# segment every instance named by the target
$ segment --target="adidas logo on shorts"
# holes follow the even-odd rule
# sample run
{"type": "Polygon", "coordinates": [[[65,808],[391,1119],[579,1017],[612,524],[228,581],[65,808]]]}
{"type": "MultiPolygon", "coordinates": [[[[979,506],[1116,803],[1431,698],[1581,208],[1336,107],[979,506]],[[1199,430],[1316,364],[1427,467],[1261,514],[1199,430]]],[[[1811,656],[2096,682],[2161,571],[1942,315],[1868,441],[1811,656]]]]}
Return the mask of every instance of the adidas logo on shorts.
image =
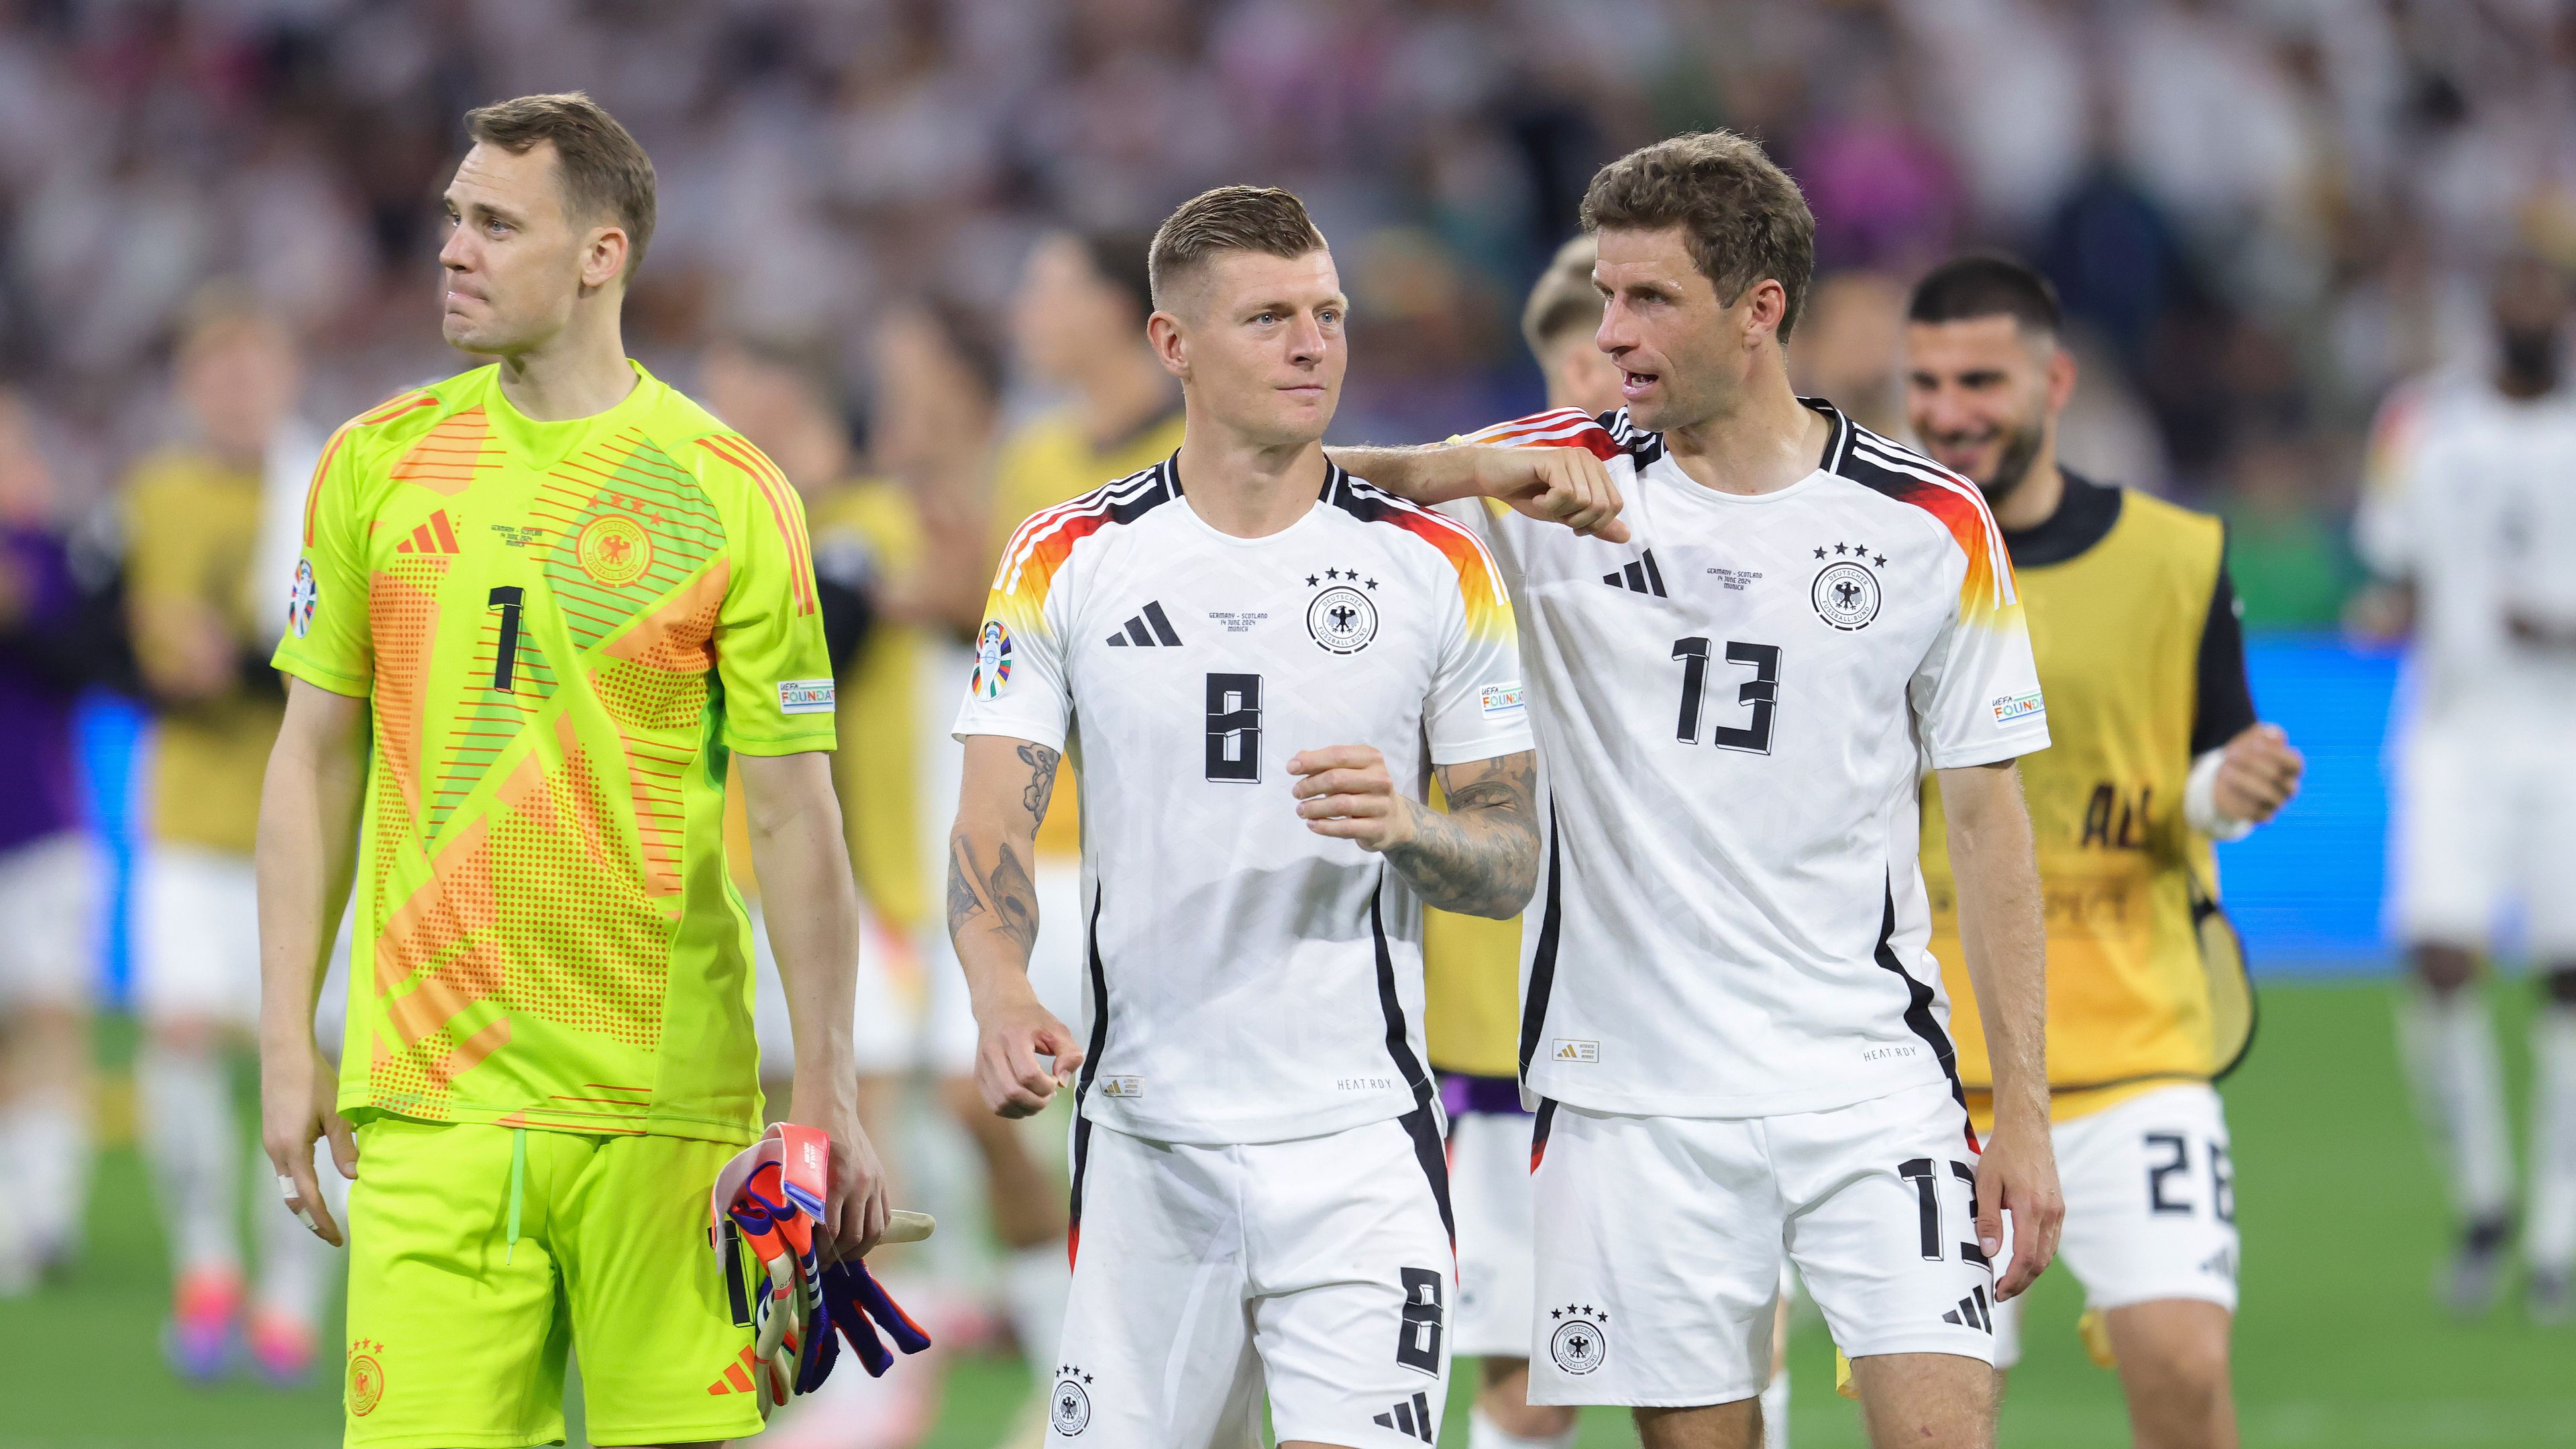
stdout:
{"type": "Polygon", "coordinates": [[[1425,1393],[1415,1392],[1409,1401],[1396,1403],[1390,1411],[1373,1416],[1373,1423],[1418,1438],[1426,1444],[1435,1442],[1434,1427],[1425,1393]]]}
{"type": "Polygon", "coordinates": [[[1955,1309],[1945,1312],[1942,1316],[1943,1321],[1950,1324],[1980,1328],[1991,1335],[1995,1331],[1984,1287],[1974,1288],[1971,1296],[1962,1298],[1955,1309]]]}

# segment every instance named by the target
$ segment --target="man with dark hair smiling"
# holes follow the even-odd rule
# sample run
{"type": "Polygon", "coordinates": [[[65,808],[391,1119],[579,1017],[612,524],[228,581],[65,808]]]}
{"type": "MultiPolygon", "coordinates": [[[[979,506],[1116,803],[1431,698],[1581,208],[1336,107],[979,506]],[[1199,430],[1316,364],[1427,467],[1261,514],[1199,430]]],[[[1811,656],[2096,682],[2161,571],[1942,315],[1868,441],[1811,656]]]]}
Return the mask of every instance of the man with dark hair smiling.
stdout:
{"type": "MultiPolygon", "coordinates": [[[[2256,720],[2218,521],[2133,490],[2096,484],[2059,466],[2056,423],[2077,379],[2048,281],[2012,258],[1973,254],[1936,267],[1913,291],[1906,330],[1905,389],[1910,422],[1935,459],[1978,483],[1993,508],[2023,588],[2040,679],[2050,704],[2052,746],[2023,770],[2047,909],[2052,1130],[2067,1200],[2064,1257],[2088,1294],[2087,1336],[2116,1358],[2141,1449],[2202,1449],[2236,1442],[2228,1363],[2238,1250],[2228,1132],[2212,1079],[2233,1064],[2251,1037],[2250,991],[2232,932],[2218,908],[2212,839],[2235,839],[2274,815],[2296,790],[2303,762],[2278,728],[2256,720]]],[[[1925,799],[1922,858],[1934,916],[1933,946],[1955,998],[1971,996],[1941,808],[1925,799]]],[[[1960,1067],[1980,1127],[1992,1120],[1994,1078],[1974,1014],[1961,1014],[1960,1067]]],[[[2020,1303],[1998,1307],[1999,1365],[2018,1359],[2020,1303]]]]}
{"type": "Polygon", "coordinates": [[[1569,409],[1504,424],[1445,448],[1341,450],[1337,460],[1420,502],[1486,496],[1485,535],[1524,609],[1533,720],[1546,751],[1551,836],[1526,964],[1519,1069],[1534,1107],[1536,1283],[1531,1402],[1631,1405],[1648,1449],[1748,1449],[1756,1443],[1784,1250],[1855,1364],[1875,1444],[1980,1449],[1994,1438],[1992,1301],[2023,1291],[2053,1256],[2060,1205],[2048,1134],[2038,882],[2013,762],[2049,740],[2009,558],[1976,487],[1791,389],[1784,357],[1813,273],[1813,219],[1796,185],[1747,138],[1713,131],[1633,151],[1596,174],[1582,204],[1604,308],[1595,343],[1620,369],[1624,409],[1595,419],[1569,409]],[[1919,772],[1928,756],[1948,805],[1981,1007],[1996,1061],[1996,1127],[1980,1152],[1956,1073],[1916,849],[1919,772]],[[2018,1242],[1999,1273],[2007,1210],[2018,1242]]]}

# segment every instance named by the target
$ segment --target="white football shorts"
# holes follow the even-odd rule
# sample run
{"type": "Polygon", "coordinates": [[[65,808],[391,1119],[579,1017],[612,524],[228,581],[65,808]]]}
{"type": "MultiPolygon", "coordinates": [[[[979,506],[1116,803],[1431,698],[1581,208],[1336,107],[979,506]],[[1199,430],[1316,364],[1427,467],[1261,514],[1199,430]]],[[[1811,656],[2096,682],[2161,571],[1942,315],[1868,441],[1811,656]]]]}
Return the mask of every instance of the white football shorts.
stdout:
{"type": "Polygon", "coordinates": [[[1553,1102],[1542,1103],[1534,1148],[1536,1294],[1529,1402],[1556,1405],[1703,1406],[1755,1397],[1771,1378],[1773,1324],[1784,1248],[1847,1356],[1939,1352],[1993,1362],[1992,1270],[1975,1243],[1973,1149],[1966,1112],[1947,1083],[1930,1083],[1834,1110],[1734,1120],[1601,1115],[1553,1102]]]}
{"type": "MultiPolygon", "coordinates": [[[[2213,1087],[2194,1083],[2160,1088],[2055,1127],[2052,1134],[2066,1209],[2058,1262],[2083,1285],[2089,1307],[2106,1310],[2166,1299],[2191,1299],[2236,1309],[2239,1237],[2234,1221],[2234,1175],[2221,1099],[2213,1087]]],[[[2020,1301],[1999,1305],[1997,1317],[1998,1366],[2009,1367],[2020,1360],[2020,1301]]]]}
{"type": "MultiPolygon", "coordinates": [[[[918,1063],[922,996],[919,960],[906,942],[862,903],[860,955],[854,997],[853,1037],[855,1066],[860,1075],[887,1075],[905,1072],[918,1063]]],[[[777,1081],[792,1075],[795,1060],[794,1041],[786,996],[759,902],[748,902],[755,954],[754,1026],[764,1080],[777,1081]]]]}
{"type": "Polygon", "coordinates": [[[80,832],[66,831],[34,839],[0,854],[0,1010],[40,1004],[76,1008],[86,1005],[95,995],[97,863],[92,842],[80,832]]]}
{"type": "Polygon", "coordinates": [[[136,888],[137,934],[133,986],[135,1004],[146,1021],[211,1020],[245,1030],[257,1029],[260,982],[255,870],[252,856],[180,843],[155,843],[139,852],[136,888]]]}
{"type": "Polygon", "coordinates": [[[1265,1397],[1278,1438],[1373,1449],[1436,1443],[1450,1360],[1447,1316],[1456,1281],[1437,1114],[1427,1110],[1318,1137],[1273,1143],[1203,1146],[1159,1143],[1078,1121],[1074,1130],[1075,1264],[1061,1347],[1048,1380],[1049,1444],[1117,1449],[1250,1449],[1258,1444],[1265,1397]]]}
{"type": "MultiPolygon", "coordinates": [[[[1448,1078],[1450,1117],[1448,1144],[1452,1196],[1457,1226],[1459,1282],[1453,1352],[1459,1356],[1525,1358],[1531,1354],[1531,1324],[1534,1302],[1530,1152],[1533,1120],[1526,1112],[1462,1109],[1455,1088],[1496,1079],[1448,1078]]],[[[1517,1082],[1501,1078],[1499,1085],[1517,1095],[1517,1082]]]]}
{"type": "MultiPolygon", "coordinates": [[[[1082,1029],[1082,977],[1086,968],[1088,933],[1082,914],[1081,869],[1078,857],[1040,856],[1032,879],[1039,911],[1039,932],[1027,964],[1031,983],[1043,1005],[1079,1037],[1082,1029]]],[[[979,1039],[961,966],[944,932],[923,951],[929,973],[929,1017],[923,1054],[927,1067],[941,1076],[972,1075],[979,1039]]]]}
{"type": "Polygon", "coordinates": [[[2576,874],[2576,771],[2567,770],[2557,731],[2534,729],[2495,719],[2468,720],[2447,716],[2413,721],[2399,748],[2394,823],[2392,926],[2403,940],[2475,947],[2487,944],[2508,901],[2522,905],[2529,949],[2541,961],[2576,960],[2576,894],[2564,887],[2576,874]]]}

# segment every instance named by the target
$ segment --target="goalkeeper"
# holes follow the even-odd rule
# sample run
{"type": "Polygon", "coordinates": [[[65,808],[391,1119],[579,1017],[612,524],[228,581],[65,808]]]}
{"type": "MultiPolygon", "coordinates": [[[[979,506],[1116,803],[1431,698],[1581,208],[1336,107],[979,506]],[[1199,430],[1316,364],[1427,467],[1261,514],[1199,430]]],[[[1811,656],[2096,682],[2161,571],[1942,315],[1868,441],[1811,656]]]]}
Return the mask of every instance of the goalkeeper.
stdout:
{"type": "Polygon", "coordinates": [[[744,1374],[753,1344],[707,1254],[707,1197],[721,1167],[761,1133],[746,915],[728,886],[721,837],[728,755],[737,758],[798,1054],[789,1120],[829,1137],[820,1256],[852,1261],[884,1230],[882,1171],[856,1120],[850,1022],[859,915],[828,767],[835,705],[803,519],[794,489],[749,443],[624,356],[618,310],[655,220],[653,167],[627,131],[584,95],[526,96],[469,113],[471,145],[447,191],[443,328],[449,344],[494,364],[397,397],[345,425],[330,442],[309,491],[278,666],[290,677],[287,714],[266,775],[258,845],[264,1138],[289,1209],[330,1242],[344,1241],[314,1181],[312,1143],[326,1134],[350,1192],[346,1424],[349,1445],[519,1446],[562,1441],[566,1351],[579,1347],[592,1441],[603,1445],[696,1444],[758,1432],[761,1403],[744,1374]],[[335,1084],[310,1035],[315,984],[354,878],[356,938],[347,1045],[335,1084]]]}

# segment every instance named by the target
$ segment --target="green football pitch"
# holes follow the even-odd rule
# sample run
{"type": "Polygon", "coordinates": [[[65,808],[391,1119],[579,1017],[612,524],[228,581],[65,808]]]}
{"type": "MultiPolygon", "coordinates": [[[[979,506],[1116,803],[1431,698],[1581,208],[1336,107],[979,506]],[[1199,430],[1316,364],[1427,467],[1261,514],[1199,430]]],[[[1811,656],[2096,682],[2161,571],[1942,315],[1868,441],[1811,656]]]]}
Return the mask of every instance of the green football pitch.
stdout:
{"type": "MultiPolygon", "coordinates": [[[[2245,1066],[2225,1087],[2235,1140],[2245,1299],[2236,1352],[2244,1441],[2248,1446],[2576,1446],[2576,1330],[2535,1331],[2511,1302],[2478,1322],[2458,1323],[2436,1308],[2428,1289],[2446,1238],[2444,1206],[2395,1069],[2388,988],[2378,983],[2267,986],[2260,1040],[2245,1066]]],[[[167,1283],[145,1185],[130,1148],[102,1159],[88,1253],[65,1282],[0,1310],[0,1445],[100,1449],[110,1446],[317,1446],[338,1442],[337,1382],[285,1393],[244,1384],[194,1391],[171,1378],[156,1351],[167,1283]]],[[[2067,1449],[2127,1443],[2115,1378],[2088,1363],[2072,1331],[2080,1296],[2062,1270],[2045,1278],[2026,1321],[2027,1358],[2012,1380],[2002,1442],[2067,1449]]],[[[936,1449],[989,1449],[1020,1409],[1029,1385],[1015,1360],[965,1358],[950,1372],[936,1449]]],[[[1810,1314],[1793,1339],[1793,1444],[1806,1449],[1862,1443],[1852,1407],[1832,1396],[1832,1345],[1810,1314]]],[[[2523,982],[2497,985],[2518,1113],[2528,1066],[2522,1049],[2530,992],[2523,982]]],[[[1581,1441],[1588,1448],[1634,1443],[1622,1415],[1594,1410],[1581,1441]]],[[[1463,1396],[1442,1443],[1464,1445],[1463,1396]]]]}

